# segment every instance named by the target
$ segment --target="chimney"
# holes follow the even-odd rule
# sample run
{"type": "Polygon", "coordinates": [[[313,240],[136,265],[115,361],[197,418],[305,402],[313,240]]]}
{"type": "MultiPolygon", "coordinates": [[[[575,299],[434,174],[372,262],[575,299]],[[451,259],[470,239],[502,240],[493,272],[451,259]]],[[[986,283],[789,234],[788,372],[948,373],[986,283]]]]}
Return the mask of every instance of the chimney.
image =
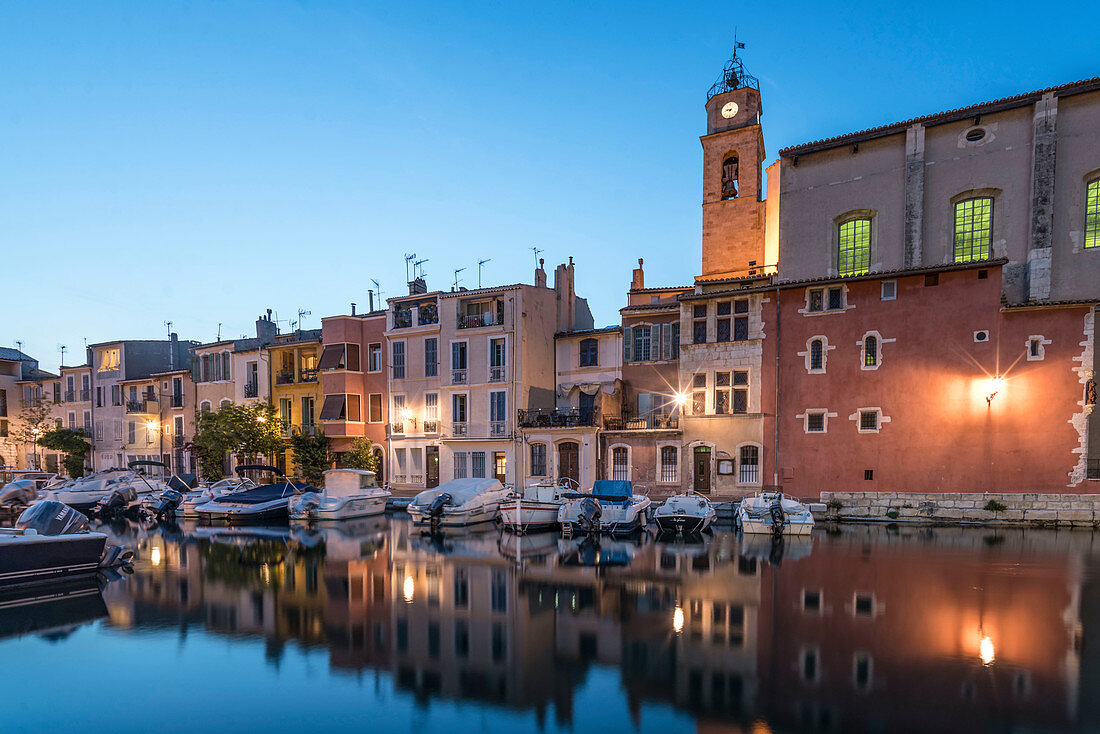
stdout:
{"type": "Polygon", "coordinates": [[[568,331],[573,330],[575,323],[575,316],[576,298],[575,294],[573,257],[570,257],[568,265],[564,264],[557,266],[555,273],[555,290],[557,310],[557,331],[568,331]]]}
{"type": "Polygon", "coordinates": [[[369,289],[368,293],[369,299],[369,312],[374,312],[374,291],[369,289]]]}
{"type": "Polygon", "coordinates": [[[170,332],[170,369],[173,370],[177,368],[177,356],[179,344],[178,343],[178,335],[174,332],[170,332]]]}
{"type": "Polygon", "coordinates": [[[354,316],[356,315],[356,303],[352,301],[351,306],[351,315],[354,316]]]}
{"type": "Polygon", "coordinates": [[[273,341],[275,336],[278,332],[278,328],[271,316],[272,312],[271,309],[267,309],[266,315],[261,315],[256,322],[256,336],[263,343],[269,343],[273,341]]]}
{"type": "Polygon", "coordinates": [[[538,262],[538,266],[535,272],[535,287],[547,287],[547,282],[546,273],[544,269],[544,259],[540,258],[538,262]]]}
{"type": "Polygon", "coordinates": [[[423,294],[427,292],[426,282],[422,277],[418,277],[408,283],[409,289],[409,295],[423,294]]]}
{"type": "Polygon", "coordinates": [[[633,270],[633,274],[631,286],[631,290],[639,290],[644,288],[644,281],[643,258],[638,258],[638,267],[633,270]]]}

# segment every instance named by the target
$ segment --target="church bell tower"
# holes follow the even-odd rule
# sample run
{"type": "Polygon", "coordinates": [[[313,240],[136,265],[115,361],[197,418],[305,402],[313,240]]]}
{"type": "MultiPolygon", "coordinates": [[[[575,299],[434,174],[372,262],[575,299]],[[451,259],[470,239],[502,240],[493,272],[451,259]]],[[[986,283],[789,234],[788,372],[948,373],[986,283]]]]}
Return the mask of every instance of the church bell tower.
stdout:
{"type": "Polygon", "coordinates": [[[736,50],[744,45],[735,43],[734,55],[726,65],[722,75],[709,91],[706,105],[707,132],[701,139],[703,150],[703,187],[702,266],[700,280],[742,277],[760,275],[763,267],[765,214],[763,199],[762,165],[765,153],[760,119],[762,112],[758,80],[746,72],[736,50]]]}

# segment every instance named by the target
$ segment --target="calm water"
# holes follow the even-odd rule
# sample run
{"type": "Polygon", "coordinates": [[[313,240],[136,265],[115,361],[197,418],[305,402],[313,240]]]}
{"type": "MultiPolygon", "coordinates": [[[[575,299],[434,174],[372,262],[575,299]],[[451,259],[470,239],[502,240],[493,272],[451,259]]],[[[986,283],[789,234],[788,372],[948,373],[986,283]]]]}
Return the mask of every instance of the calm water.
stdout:
{"type": "Polygon", "coordinates": [[[605,541],[597,548],[547,535],[517,539],[490,529],[430,539],[411,531],[405,519],[377,518],[323,530],[160,528],[115,525],[110,531],[140,552],[133,575],[107,584],[64,589],[67,595],[22,605],[0,599],[0,676],[4,690],[3,731],[149,732],[508,731],[766,732],[771,731],[897,732],[1100,731],[1100,653],[1090,637],[1100,633],[1099,545],[1090,533],[846,527],[777,549],[720,531],[700,543],[605,541]]]}

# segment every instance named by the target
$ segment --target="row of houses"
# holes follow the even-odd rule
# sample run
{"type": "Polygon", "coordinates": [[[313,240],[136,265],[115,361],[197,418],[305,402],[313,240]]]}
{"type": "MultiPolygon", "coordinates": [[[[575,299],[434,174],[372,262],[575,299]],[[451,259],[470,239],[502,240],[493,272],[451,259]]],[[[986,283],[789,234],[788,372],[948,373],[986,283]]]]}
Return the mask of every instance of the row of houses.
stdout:
{"type": "MultiPolygon", "coordinates": [[[[269,313],[258,320],[255,338],[200,344],[175,339],[90,345],[87,363],[50,375],[22,353],[0,360],[17,399],[56,396],[56,419],[93,436],[95,468],[143,456],[163,456],[174,468],[193,469],[187,447],[197,412],[230,403],[268,401],[277,408],[286,432],[324,430],[337,457],[360,435],[377,443],[384,478],[393,488],[422,489],[459,476],[497,477],[506,484],[565,479],[587,487],[597,478],[630,479],[659,494],[683,489],[730,497],[777,486],[804,497],[837,490],[1084,492],[1100,487],[1100,414],[1095,410],[1097,357],[1093,332],[1100,295],[1100,77],[783,149],[766,170],[760,89],[735,55],[708,94],[703,152],[703,221],[700,271],[691,284],[649,286],[639,257],[617,323],[597,329],[586,300],[576,293],[574,259],[556,267],[551,284],[541,260],[531,283],[432,291],[420,277],[382,309],[323,318],[321,329],[280,334],[269,313]]],[[[8,447],[7,463],[35,459],[8,447]]],[[[275,457],[293,472],[293,456],[275,457]]]]}

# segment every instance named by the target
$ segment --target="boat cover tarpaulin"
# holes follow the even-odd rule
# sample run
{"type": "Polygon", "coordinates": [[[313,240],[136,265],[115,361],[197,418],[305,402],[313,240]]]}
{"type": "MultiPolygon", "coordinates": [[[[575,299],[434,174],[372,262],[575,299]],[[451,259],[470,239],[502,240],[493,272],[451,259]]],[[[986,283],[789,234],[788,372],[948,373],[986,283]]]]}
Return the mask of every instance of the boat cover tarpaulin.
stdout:
{"type": "Polygon", "coordinates": [[[225,503],[242,504],[258,504],[289,497],[296,494],[298,490],[305,492],[320,492],[317,488],[307,485],[297,485],[290,483],[279,483],[277,484],[265,485],[252,489],[234,493],[218,500],[225,503]]]}
{"type": "Polygon", "coordinates": [[[630,499],[633,493],[632,484],[629,480],[595,480],[591,495],[599,499],[606,499],[612,501],[618,501],[630,499]]]}
{"type": "Polygon", "coordinates": [[[429,506],[435,498],[444,493],[451,495],[455,506],[461,506],[483,492],[504,489],[496,478],[460,478],[443,483],[439,487],[419,493],[414,499],[412,504],[418,506],[429,506]]]}

